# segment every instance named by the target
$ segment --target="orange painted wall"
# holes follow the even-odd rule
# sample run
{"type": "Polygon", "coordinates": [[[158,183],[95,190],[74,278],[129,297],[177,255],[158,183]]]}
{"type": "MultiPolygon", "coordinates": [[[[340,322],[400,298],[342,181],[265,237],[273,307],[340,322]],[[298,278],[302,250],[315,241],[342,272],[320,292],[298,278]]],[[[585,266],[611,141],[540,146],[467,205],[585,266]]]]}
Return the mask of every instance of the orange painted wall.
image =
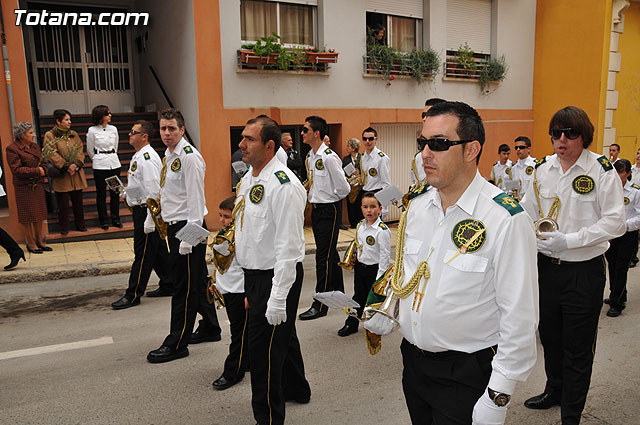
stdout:
{"type": "MultiPolygon", "coordinates": [[[[15,114],[16,121],[26,121],[31,122],[31,109],[23,41],[21,28],[14,25],[15,21],[14,9],[19,9],[18,0],[9,0],[1,2],[4,21],[12,89],[15,114]]],[[[5,189],[7,193],[9,204],[10,216],[0,218],[0,226],[20,243],[24,237],[20,226],[18,222],[12,176],[11,172],[7,166],[5,155],[6,147],[12,143],[12,131],[7,86],[4,79],[0,84],[0,137],[3,160],[2,166],[6,184],[5,189]]],[[[5,73],[3,61],[0,65],[3,77],[5,73]]]]}
{"type": "Polygon", "coordinates": [[[592,151],[602,152],[604,129],[604,115],[605,107],[612,7],[612,0],[537,0],[533,97],[534,139],[533,155],[538,157],[553,153],[548,134],[548,124],[553,114],[558,110],[570,104],[584,109],[590,118],[596,129],[592,151]]]}

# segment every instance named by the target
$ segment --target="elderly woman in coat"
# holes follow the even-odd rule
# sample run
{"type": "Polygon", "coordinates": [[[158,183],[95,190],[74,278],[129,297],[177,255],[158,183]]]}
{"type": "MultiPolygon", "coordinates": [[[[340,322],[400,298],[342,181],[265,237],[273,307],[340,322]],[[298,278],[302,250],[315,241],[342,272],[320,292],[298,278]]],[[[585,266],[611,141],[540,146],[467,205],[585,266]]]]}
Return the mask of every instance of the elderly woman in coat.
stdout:
{"type": "Polygon", "coordinates": [[[53,129],[45,133],[43,146],[47,146],[51,142],[56,150],[51,156],[49,160],[58,171],[59,175],[52,178],[53,188],[56,194],[59,212],[59,222],[61,234],[66,235],[69,229],[69,200],[72,201],[75,225],[77,230],[83,232],[88,231],[85,225],[82,196],[82,189],[88,187],[83,169],[85,154],[83,150],[83,144],[77,132],[71,129],[71,115],[69,111],[62,109],[54,110],[54,117],[56,124],[53,129]]]}
{"type": "Polygon", "coordinates": [[[43,223],[47,218],[47,211],[43,180],[47,173],[47,166],[43,163],[41,149],[35,141],[35,135],[31,124],[27,122],[18,122],[13,128],[14,142],[6,148],[7,162],[12,173],[18,214],[18,220],[21,224],[27,241],[27,250],[32,253],[40,254],[44,251],[51,251],[52,249],[46,245],[43,230],[43,223]]]}

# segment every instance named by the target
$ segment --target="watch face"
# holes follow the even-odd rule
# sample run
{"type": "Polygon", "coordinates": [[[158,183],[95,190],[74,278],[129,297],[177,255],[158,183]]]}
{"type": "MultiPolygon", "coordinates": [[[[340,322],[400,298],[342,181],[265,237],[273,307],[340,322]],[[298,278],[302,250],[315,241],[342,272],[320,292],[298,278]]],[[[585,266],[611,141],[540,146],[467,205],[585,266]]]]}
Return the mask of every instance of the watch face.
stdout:
{"type": "Polygon", "coordinates": [[[494,403],[499,407],[503,407],[507,405],[508,404],[510,400],[510,396],[500,393],[501,394],[497,394],[494,400],[494,403]]]}

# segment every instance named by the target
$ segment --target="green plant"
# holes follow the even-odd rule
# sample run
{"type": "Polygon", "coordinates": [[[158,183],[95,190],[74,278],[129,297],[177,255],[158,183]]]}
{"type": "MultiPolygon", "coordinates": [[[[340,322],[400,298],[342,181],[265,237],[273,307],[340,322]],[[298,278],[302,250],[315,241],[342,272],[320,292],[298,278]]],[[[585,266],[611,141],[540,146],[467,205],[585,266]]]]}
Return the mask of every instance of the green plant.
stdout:
{"type": "Polygon", "coordinates": [[[433,49],[429,48],[426,50],[415,50],[410,53],[408,59],[411,76],[414,77],[419,84],[421,83],[425,76],[435,77],[439,71],[440,67],[440,59],[437,53],[433,49]]]}
{"type": "Polygon", "coordinates": [[[474,52],[466,42],[464,44],[459,46],[455,56],[456,62],[459,65],[468,73],[476,71],[477,67],[476,63],[474,59],[474,52]]]}
{"type": "Polygon", "coordinates": [[[480,88],[483,93],[487,91],[489,87],[491,82],[499,82],[503,81],[506,76],[508,70],[508,66],[506,63],[506,59],[504,55],[503,55],[496,59],[491,59],[481,71],[480,73],[479,80],[480,88]]]}
{"type": "Polygon", "coordinates": [[[276,59],[276,64],[279,70],[288,71],[291,66],[292,66],[294,58],[291,52],[285,50],[280,53],[276,59]]]}
{"type": "Polygon", "coordinates": [[[308,64],[307,59],[306,51],[301,48],[293,48],[290,52],[292,59],[292,66],[294,70],[301,70],[308,64]]]}
{"type": "Polygon", "coordinates": [[[261,56],[267,56],[274,53],[280,54],[284,51],[284,47],[280,41],[280,36],[273,32],[272,35],[263,37],[259,39],[256,43],[252,44],[247,44],[240,46],[244,49],[248,49],[253,50],[256,55],[261,56]]]}

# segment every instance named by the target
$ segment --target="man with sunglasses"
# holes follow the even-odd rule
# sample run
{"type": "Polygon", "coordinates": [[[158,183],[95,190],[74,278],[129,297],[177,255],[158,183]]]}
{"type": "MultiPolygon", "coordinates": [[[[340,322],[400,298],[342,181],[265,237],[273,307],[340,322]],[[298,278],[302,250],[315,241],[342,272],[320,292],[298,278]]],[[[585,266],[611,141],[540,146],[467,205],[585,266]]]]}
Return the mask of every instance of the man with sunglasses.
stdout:
{"type": "MultiPolygon", "coordinates": [[[[368,127],[362,133],[362,139],[365,146],[365,151],[362,156],[362,165],[363,169],[366,174],[365,183],[362,189],[365,192],[377,192],[392,184],[390,174],[390,159],[386,154],[376,147],[377,141],[377,132],[373,127],[368,127]]],[[[384,207],[382,213],[383,220],[388,213],[388,207],[384,207]]]]}
{"type": "MultiPolygon", "coordinates": [[[[338,290],[344,291],[343,277],[341,269],[338,265],[340,259],[336,248],[340,223],[342,218],[342,201],[349,193],[351,188],[345,176],[340,157],[328,147],[323,141],[328,131],[328,126],[325,120],[318,116],[310,116],[306,118],[301,134],[304,142],[312,147],[308,155],[309,174],[308,179],[311,183],[308,195],[308,201],[312,207],[311,217],[312,221],[312,228],[316,245],[316,292],[322,292],[338,290]]],[[[314,300],[311,307],[299,316],[300,320],[312,320],[326,315],[328,307],[314,300]]]]}
{"type": "MultiPolygon", "coordinates": [[[[394,277],[403,276],[390,286],[400,299],[397,319],[402,336],[403,388],[412,423],[504,424],[508,404],[517,382],[525,381],[536,361],[536,343],[535,332],[538,314],[535,259],[536,249],[532,222],[517,202],[481,177],[477,165],[486,138],[481,118],[473,108],[461,102],[445,102],[433,106],[428,112],[422,128],[423,162],[429,185],[412,195],[399,227],[405,230],[398,234],[399,253],[394,263],[394,277]],[[518,273],[513,273],[514,263],[520,264],[518,273]]],[[[377,335],[389,334],[394,323],[384,315],[374,313],[363,326],[377,335]]]]}
{"type": "Polygon", "coordinates": [[[604,254],[610,245],[608,241],[623,235],[626,229],[622,188],[619,177],[606,157],[587,150],[593,140],[594,128],[585,111],[570,105],[555,113],[550,122],[549,131],[555,154],[538,161],[534,179],[521,204],[533,220],[551,216],[557,222],[558,230],[553,232],[542,232],[538,241],[538,261],[540,312],[539,336],[543,347],[547,382],[543,393],[527,400],[524,405],[531,409],[546,409],[561,404],[562,425],[579,424],[589,388],[599,319],[605,284],[605,267],[604,254]]]}
{"type": "Polygon", "coordinates": [[[529,138],[525,136],[520,136],[515,139],[514,146],[517,157],[517,161],[511,166],[511,175],[513,180],[519,184],[519,194],[520,200],[525,194],[533,177],[533,173],[535,165],[535,158],[530,156],[531,146],[531,142],[529,138]]]}
{"type": "Polygon", "coordinates": [[[160,191],[160,172],[163,164],[158,154],[149,143],[149,139],[153,136],[154,130],[153,125],[147,121],[138,121],[132,127],[129,133],[129,143],[136,151],[131,159],[129,166],[127,191],[125,191],[125,201],[132,210],[134,229],[134,259],[129,278],[129,284],[124,296],[112,304],[112,308],[116,310],[129,308],[140,304],[140,299],[145,292],[152,268],[159,277],[159,288],[148,293],[147,296],[171,296],[173,291],[168,265],[168,253],[165,242],[161,240],[153,225],[148,228],[144,226],[147,215],[146,199],[151,198],[157,198],[160,191]]]}
{"type": "Polygon", "coordinates": [[[494,164],[491,171],[490,177],[490,181],[494,184],[501,189],[506,192],[507,189],[504,181],[511,177],[505,171],[512,166],[512,162],[509,158],[511,151],[507,144],[501,144],[498,149],[499,161],[494,164]]]}
{"type": "MultiPolygon", "coordinates": [[[[418,142],[417,145],[418,150],[413,159],[411,165],[410,174],[411,186],[410,190],[417,190],[421,186],[426,183],[426,175],[422,163],[422,158],[421,151],[425,147],[418,142]]],[[[429,109],[434,105],[440,103],[445,102],[445,100],[438,98],[431,98],[426,100],[424,109],[421,115],[423,123],[429,109]]]]}

